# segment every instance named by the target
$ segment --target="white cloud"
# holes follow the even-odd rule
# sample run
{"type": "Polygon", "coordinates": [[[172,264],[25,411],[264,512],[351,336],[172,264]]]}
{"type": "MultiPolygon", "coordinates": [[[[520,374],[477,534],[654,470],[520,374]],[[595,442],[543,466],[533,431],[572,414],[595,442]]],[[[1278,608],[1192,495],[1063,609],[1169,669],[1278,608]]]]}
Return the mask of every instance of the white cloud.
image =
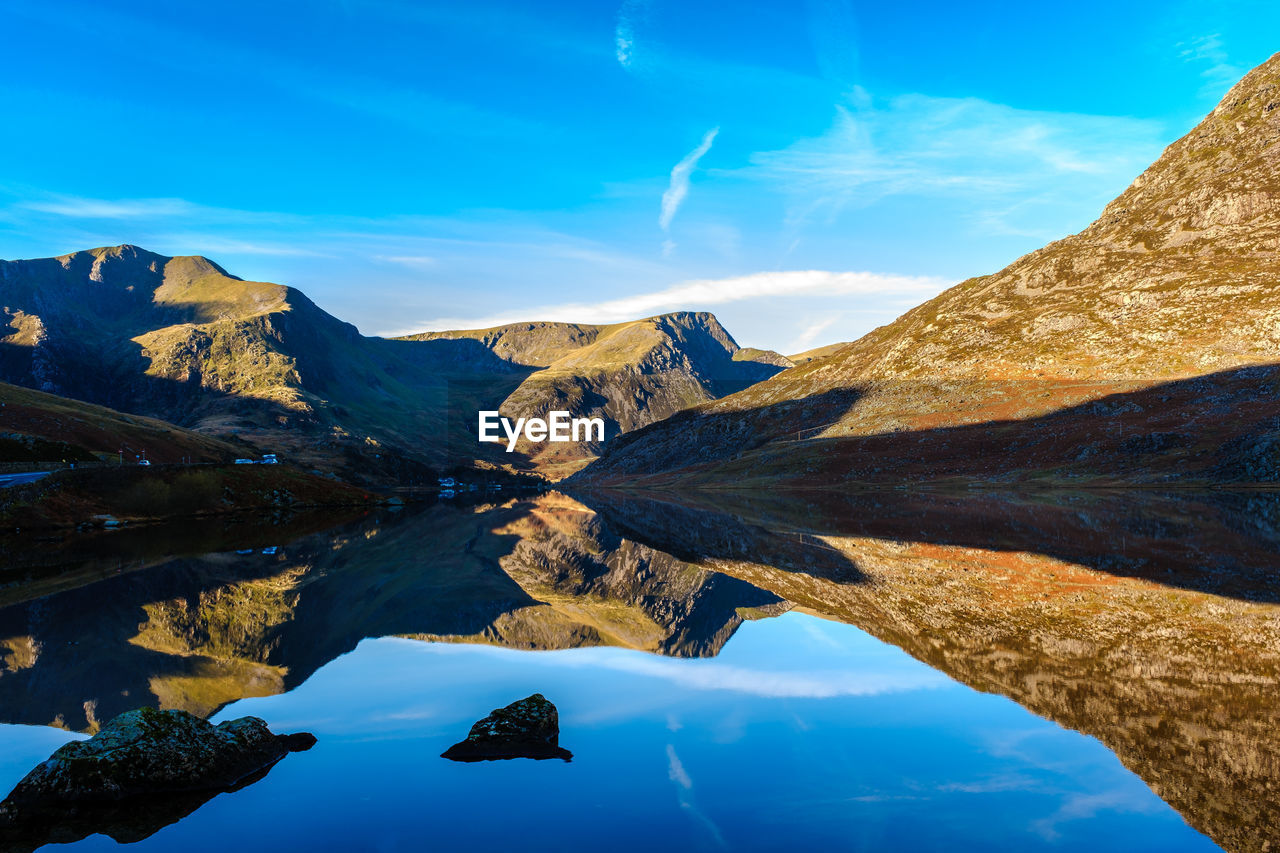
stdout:
{"type": "MultiPolygon", "coordinates": [[[[175,220],[185,223],[249,226],[300,224],[308,220],[304,217],[287,213],[255,211],[206,205],[179,198],[160,198],[110,199],[78,196],[32,190],[25,190],[22,194],[35,197],[17,200],[11,205],[14,209],[61,218],[90,221],[101,220],[136,220],[142,224],[159,223],[171,226],[175,220]]],[[[1,195],[16,195],[18,191],[7,189],[1,195]]]]}
{"type": "Polygon", "coordinates": [[[1216,33],[1199,37],[1187,42],[1179,43],[1180,55],[1185,62],[1201,63],[1206,66],[1200,73],[1205,82],[1201,93],[1219,97],[1245,74],[1247,70],[1232,63],[1220,34],[1216,33]]]}
{"type": "MultiPolygon", "coordinates": [[[[943,278],[895,275],[864,272],[809,271],[764,272],[730,278],[689,280],[664,289],[593,303],[569,303],[520,308],[480,317],[443,317],[425,321],[420,328],[386,333],[392,335],[432,330],[479,328],[531,320],[597,323],[611,323],[637,319],[678,310],[708,310],[718,305],[779,296],[821,296],[825,297],[884,296],[917,300],[934,295],[953,283],[943,278]]],[[[825,326],[815,331],[812,340],[825,326]]]]}
{"type": "Polygon", "coordinates": [[[597,647],[541,654],[531,658],[523,651],[483,645],[462,645],[431,643],[418,646],[423,653],[445,655],[467,654],[519,658],[524,662],[571,669],[589,668],[659,679],[681,688],[699,691],[725,691],[770,698],[827,698],[872,696],[909,691],[943,689],[955,684],[944,674],[923,666],[878,671],[864,667],[856,669],[772,670],[737,666],[714,659],[672,659],[637,651],[597,647]]]}
{"type": "Polygon", "coordinates": [[[757,152],[746,169],[719,173],[769,185],[787,198],[789,225],[797,230],[814,221],[833,222],[845,208],[867,207],[887,197],[909,195],[962,202],[970,219],[988,226],[994,218],[1010,217],[1003,229],[1046,237],[1061,236],[1063,208],[1077,208],[1094,213],[1158,155],[1164,144],[1163,127],[1157,122],[1130,118],[1024,110],[975,98],[942,98],[916,94],[900,96],[877,106],[862,92],[838,109],[828,131],[777,150],[757,152]]]}
{"type": "Polygon", "coordinates": [[[692,781],[679,758],[673,745],[669,743],[666,747],[669,769],[669,779],[686,790],[691,789],[693,785],[692,781]]]}
{"type": "Polygon", "coordinates": [[[1047,841],[1058,841],[1062,834],[1058,826],[1072,821],[1093,819],[1102,812],[1116,812],[1122,814],[1157,814],[1167,807],[1149,790],[1139,784],[1123,788],[1106,791],[1072,794],[1065,797],[1056,812],[1033,823],[1032,828],[1047,841]]]}
{"type": "Polygon", "coordinates": [[[928,670],[916,670],[900,672],[848,671],[771,671],[734,666],[712,661],[683,661],[639,655],[607,656],[584,655],[580,657],[567,657],[561,662],[602,668],[660,679],[688,689],[704,691],[727,691],[772,698],[832,698],[844,696],[871,696],[908,691],[942,688],[953,683],[943,674],[928,670]]]}
{"type": "Polygon", "coordinates": [[[108,200],[69,196],[56,196],[46,200],[22,202],[18,206],[28,210],[69,218],[102,219],[136,219],[140,218],[190,215],[200,208],[182,199],[164,198],[108,200]]]}
{"type": "Polygon", "coordinates": [[[399,256],[377,255],[375,259],[385,262],[417,269],[427,268],[435,266],[438,262],[435,257],[422,255],[403,255],[399,256]]]}
{"type": "Polygon", "coordinates": [[[635,62],[635,45],[637,25],[643,22],[648,17],[648,0],[624,0],[617,13],[615,32],[615,55],[618,62],[624,69],[631,70],[635,62]]]}
{"type": "Polygon", "coordinates": [[[197,247],[196,251],[207,256],[230,255],[252,255],[282,257],[325,257],[324,253],[293,245],[233,239],[198,233],[175,233],[159,235],[158,239],[164,244],[197,247]]]}
{"type": "Polygon", "coordinates": [[[664,233],[668,231],[672,221],[689,192],[690,178],[700,159],[709,152],[719,131],[717,126],[707,132],[698,146],[681,159],[671,171],[669,185],[662,197],[659,224],[664,233]]]}
{"type": "Polygon", "coordinates": [[[830,316],[808,325],[788,346],[785,351],[789,353],[800,353],[810,349],[821,333],[832,326],[843,317],[841,312],[836,312],[830,316]]]}
{"type": "Polygon", "coordinates": [[[615,33],[616,59],[623,68],[630,67],[632,59],[632,51],[634,43],[634,35],[629,21],[624,21],[620,18],[615,33]]]}

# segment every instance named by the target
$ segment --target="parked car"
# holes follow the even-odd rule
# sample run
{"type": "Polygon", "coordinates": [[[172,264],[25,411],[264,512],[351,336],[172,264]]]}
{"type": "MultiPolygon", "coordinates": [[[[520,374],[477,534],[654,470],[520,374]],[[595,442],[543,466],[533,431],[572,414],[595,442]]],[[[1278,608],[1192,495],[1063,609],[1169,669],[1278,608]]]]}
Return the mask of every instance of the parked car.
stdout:
{"type": "Polygon", "coordinates": [[[276,454],[267,454],[262,457],[260,464],[278,464],[278,460],[276,454]]]}
{"type": "Polygon", "coordinates": [[[247,464],[255,464],[255,461],[253,459],[245,458],[239,458],[234,461],[234,464],[238,465],[247,464]]]}
{"type": "Polygon", "coordinates": [[[152,463],[148,460],[144,458],[144,459],[139,460],[137,464],[141,466],[150,466],[152,463]]]}

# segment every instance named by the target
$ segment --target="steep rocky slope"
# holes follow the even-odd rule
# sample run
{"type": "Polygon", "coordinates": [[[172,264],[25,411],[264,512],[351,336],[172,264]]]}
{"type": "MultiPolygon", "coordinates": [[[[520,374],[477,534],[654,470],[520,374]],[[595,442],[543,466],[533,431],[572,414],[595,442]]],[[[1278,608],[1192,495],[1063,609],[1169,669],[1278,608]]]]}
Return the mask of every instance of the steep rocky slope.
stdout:
{"type": "Polygon", "coordinates": [[[617,435],[661,420],[684,408],[712,400],[773,376],[792,363],[775,352],[741,348],[712,314],[684,312],[613,325],[595,325],[543,322],[514,324],[490,329],[421,333],[401,340],[476,340],[506,362],[531,372],[501,403],[497,410],[507,417],[545,417],[550,410],[567,410],[577,417],[602,417],[606,423],[605,442],[518,444],[517,449],[529,455],[543,471],[555,476],[571,471],[597,455],[602,446],[617,435]]]}
{"type": "Polygon", "coordinates": [[[586,475],[599,482],[650,479],[707,483],[745,477],[764,482],[826,482],[928,476],[1150,480],[1255,481],[1280,479],[1280,412],[1274,404],[1280,341],[1280,54],[1248,74],[1196,128],[1176,142],[1085,230],[1024,257],[1001,272],[963,282],[854,343],[806,361],[776,378],[620,441],[586,475]]]}

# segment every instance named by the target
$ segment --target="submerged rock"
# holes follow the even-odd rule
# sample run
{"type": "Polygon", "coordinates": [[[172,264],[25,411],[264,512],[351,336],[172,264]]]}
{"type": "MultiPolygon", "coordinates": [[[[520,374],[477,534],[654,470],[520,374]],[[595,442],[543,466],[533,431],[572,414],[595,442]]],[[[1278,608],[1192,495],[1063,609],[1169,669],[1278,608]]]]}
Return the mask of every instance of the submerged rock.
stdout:
{"type": "Polygon", "coordinates": [[[145,708],[118,715],[90,739],[66,744],[22,779],[0,806],[0,838],[23,846],[73,841],[99,831],[123,842],[139,840],[188,814],[217,793],[237,789],[261,778],[274,764],[290,752],[308,749],[316,742],[314,736],[305,733],[277,736],[257,717],[246,717],[215,725],[184,711],[145,708]]]}
{"type": "Polygon", "coordinates": [[[520,758],[531,758],[537,760],[557,758],[567,761],[572,760],[572,753],[558,746],[558,712],[555,705],[540,694],[535,694],[494,711],[473,725],[466,739],[450,747],[441,757],[466,762],[520,758]]]}

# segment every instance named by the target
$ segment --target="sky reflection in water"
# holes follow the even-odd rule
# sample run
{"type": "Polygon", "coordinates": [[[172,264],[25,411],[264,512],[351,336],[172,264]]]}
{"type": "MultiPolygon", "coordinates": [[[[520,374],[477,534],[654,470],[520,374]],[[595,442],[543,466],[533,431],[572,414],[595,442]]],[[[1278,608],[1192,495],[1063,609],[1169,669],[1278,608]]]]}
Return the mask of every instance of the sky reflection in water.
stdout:
{"type": "MultiPolygon", "coordinates": [[[[792,613],[743,625],[716,659],[686,660],[608,648],[531,653],[484,646],[433,644],[394,638],[365,641],[288,694],[233,703],[214,719],[257,714],[279,731],[312,730],[321,739],[315,750],[286,758],[264,781],[215,800],[136,846],[146,850],[531,850],[764,849],[815,845],[861,850],[1216,850],[1097,741],[1036,717],[1008,699],[975,692],[853,627],[792,613]],[[437,757],[490,709],[541,691],[561,709],[561,744],[574,753],[573,763],[521,760],[460,765],[437,757]]],[[[70,735],[51,729],[3,725],[0,729],[0,774],[9,786],[70,735]]],[[[97,835],[79,846],[86,850],[116,848],[116,843],[97,835]]]]}

